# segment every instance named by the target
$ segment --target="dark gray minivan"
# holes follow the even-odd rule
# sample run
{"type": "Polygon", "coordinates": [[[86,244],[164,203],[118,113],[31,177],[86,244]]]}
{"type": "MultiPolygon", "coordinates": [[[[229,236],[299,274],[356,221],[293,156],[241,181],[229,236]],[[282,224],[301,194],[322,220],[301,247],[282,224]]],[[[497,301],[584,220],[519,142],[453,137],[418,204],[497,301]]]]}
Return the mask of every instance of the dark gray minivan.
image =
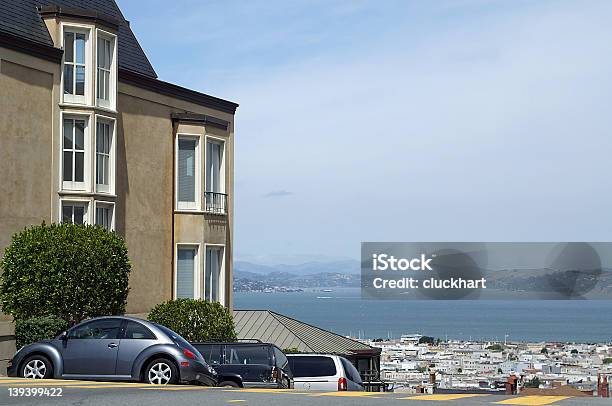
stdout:
{"type": "Polygon", "coordinates": [[[206,362],[214,368],[217,373],[217,378],[220,386],[237,387],[278,388],[293,388],[293,377],[287,357],[277,346],[267,343],[235,342],[213,343],[191,343],[202,354],[206,362]]]}

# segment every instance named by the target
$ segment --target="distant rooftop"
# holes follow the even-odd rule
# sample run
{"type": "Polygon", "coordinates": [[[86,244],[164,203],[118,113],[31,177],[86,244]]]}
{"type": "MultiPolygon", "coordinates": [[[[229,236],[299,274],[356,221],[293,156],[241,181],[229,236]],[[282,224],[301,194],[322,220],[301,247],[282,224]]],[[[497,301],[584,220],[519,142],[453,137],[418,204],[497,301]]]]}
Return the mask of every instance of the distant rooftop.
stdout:
{"type": "Polygon", "coordinates": [[[332,332],[268,310],[236,310],[233,312],[238,339],[257,339],[277,345],[280,349],[295,348],[302,352],[321,353],[351,354],[363,352],[380,352],[380,349],[371,347],[355,340],[350,339],[332,332]]]}

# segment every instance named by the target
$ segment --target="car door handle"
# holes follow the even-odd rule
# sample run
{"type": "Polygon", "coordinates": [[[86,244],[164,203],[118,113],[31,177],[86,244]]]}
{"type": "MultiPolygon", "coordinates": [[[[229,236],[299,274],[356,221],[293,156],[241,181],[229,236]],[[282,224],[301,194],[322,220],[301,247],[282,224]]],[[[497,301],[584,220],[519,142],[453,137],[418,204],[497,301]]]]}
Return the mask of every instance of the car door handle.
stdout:
{"type": "Polygon", "coordinates": [[[114,348],[118,347],[118,344],[114,343],[110,343],[109,345],[108,343],[108,348],[114,348]]]}

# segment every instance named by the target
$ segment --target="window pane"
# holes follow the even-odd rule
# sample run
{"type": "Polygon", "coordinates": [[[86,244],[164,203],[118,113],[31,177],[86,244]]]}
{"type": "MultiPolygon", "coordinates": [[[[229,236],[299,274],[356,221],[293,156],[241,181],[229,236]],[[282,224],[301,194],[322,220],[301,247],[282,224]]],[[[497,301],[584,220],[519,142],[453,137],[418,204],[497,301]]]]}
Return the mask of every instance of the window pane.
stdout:
{"type": "Polygon", "coordinates": [[[73,94],[73,71],[74,67],[71,65],[66,64],[64,67],[64,94],[73,94]]]}
{"type": "Polygon", "coordinates": [[[84,224],[84,207],[82,206],[74,206],[73,211],[74,209],[74,224],[76,224],[80,225],[84,224]]]}
{"type": "Polygon", "coordinates": [[[195,152],[196,148],[196,141],[188,139],[179,139],[178,154],[178,200],[184,202],[196,202],[195,196],[196,182],[195,184],[196,172],[195,164],[196,156],[195,152]]]}
{"type": "Polygon", "coordinates": [[[220,183],[221,177],[221,164],[223,149],[223,145],[215,142],[207,142],[207,148],[206,159],[207,163],[206,172],[206,191],[213,192],[222,193],[223,189],[220,183]]]}
{"type": "Polygon", "coordinates": [[[62,208],[62,222],[65,223],[71,223],[72,221],[72,209],[73,207],[69,205],[64,205],[62,208]]]}
{"type": "Polygon", "coordinates": [[[102,157],[103,166],[102,167],[102,179],[103,177],[101,184],[108,185],[109,185],[109,157],[105,155],[105,156],[102,157]]]}
{"type": "Polygon", "coordinates": [[[104,83],[103,85],[104,80],[103,71],[99,69],[98,68],[97,87],[98,87],[97,92],[97,98],[100,99],[104,99],[104,83]]]}
{"type": "Polygon", "coordinates": [[[82,152],[75,152],[75,158],[74,181],[77,182],[83,182],[84,180],[84,153],[82,152]]]}
{"type": "Polygon", "coordinates": [[[104,88],[103,86],[104,92],[104,98],[105,100],[109,100],[110,88],[110,74],[108,71],[104,71],[103,73],[104,81],[104,88]]]}
{"type": "Polygon", "coordinates": [[[72,149],[73,147],[73,120],[69,119],[65,119],[64,122],[64,131],[63,129],[64,137],[64,144],[63,148],[66,149],[72,149]]]}
{"type": "Polygon", "coordinates": [[[194,298],[194,271],[196,250],[192,248],[179,248],[177,256],[177,298],[194,298]]]}
{"type": "Polygon", "coordinates": [[[205,299],[212,301],[219,301],[219,281],[221,269],[223,249],[221,248],[207,248],[206,253],[205,283],[205,299]]]}
{"type": "Polygon", "coordinates": [[[100,207],[97,207],[96,210],[96,215],[95,224],[103,226],[104,224],[103,219],[104,213],[104,209],[100,207]]]}
{"type": "Polygon", "coordinates": [[[101,156],[98,155],[96,161],[96,183],[99,184],[103,184],[104,179],[103,178],[103,162],[101,156]]]}
{"type": "Polygon", "coordinates": [[[124,335],[124,339],[156,339],[155,335],[147,328],[141,324],[133,321],[128,321],[124,335]]]}
{"type": "Polygon", "coordinates": [[[108,70],[110,70],[111,64],[111,41],[107,40],[105,42],[105,49],[104,47],[105,55],[105,63],[104,67],[108,70]]]}
{"type": "Polygon", "coordinates": [[[64,49],[65,61],[68,62],[73,62],[74,54],[74,33],[69,32],[65,32],[64,35],[64,45],[65,51],[64,49]]]}
{"type": "Polygon", "coordinates": [[[263,345],[235,345],[237,346],[227,345],[226,348],[226,354],[229,355],[228,364],[260,364],[269,365],[269,354],[268,347],[263,345]]]}
{"type": "Polygon", "coordinates": [[[63,181],[71,181],[73,180],[72,171],[73,159],[72,161],[73,156],[73,152],[69,151],[65,151],[63,155],[63,181]]]}
{"type": "Polygon", "coordinates": [[[76,66],[76,79],[75,94],[78,95],[84,95],[85,79],[85,67],[83,66],[76,66]]]}
{"type": "Polygon", "coordinates": [[[101,67],[105,66],[104,56],[104,39],[98,38],[97,59],[97,67],[101,67]]]}
{"type": "Polygon", "coordinates": [[[75,52],[76,62],[80,64],[84,64],[85,62],[85,34],[76,33],[75,50],[77,51],[75,52]]]}
{"type": "Polygon", "coordinates": [[[84,150],[84,132],[85,122],[82,120],[76,120],[74,121],[75,129],[75,150],[84,150]]]}
{"type": "Polygon", "coordinates": [[[204,358],[207,363],[213,365],[219,365],[222,359],[221,352],[222,346],[217,344],[202,344],[198,345],[194,344],[196,348],[204,358]]]}
{"type": "Polygon", "coordinates": [[[111,229],[112,216],[112,212],[113,208],[106,206],[96,207],[96,215],[95,224],[101,226],[110,231],[111,229]]]}
{"type": "Polygon", "coordinates": [[[70,331],[68,335],[70,339],[117,339],[120,331],[121,319],[116,319],[112,318],[110,319],[105,319],[93,321],[85,324],[70,331]]]}

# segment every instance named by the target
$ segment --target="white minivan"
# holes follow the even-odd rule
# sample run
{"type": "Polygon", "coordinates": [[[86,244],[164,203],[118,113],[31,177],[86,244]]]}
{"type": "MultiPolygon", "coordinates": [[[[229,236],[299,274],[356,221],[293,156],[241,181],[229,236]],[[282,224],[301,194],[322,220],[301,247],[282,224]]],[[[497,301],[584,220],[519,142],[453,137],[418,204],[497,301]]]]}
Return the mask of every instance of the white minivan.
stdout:
{"type": "Polygon", "coordinates": [[[294,388],[300,390],[325,391],[363,391],[364,387],[359,373],[352,363],[345,358],[337,355],[323,354],[287,354],[287,356],[294,379],[294,388]]]}

